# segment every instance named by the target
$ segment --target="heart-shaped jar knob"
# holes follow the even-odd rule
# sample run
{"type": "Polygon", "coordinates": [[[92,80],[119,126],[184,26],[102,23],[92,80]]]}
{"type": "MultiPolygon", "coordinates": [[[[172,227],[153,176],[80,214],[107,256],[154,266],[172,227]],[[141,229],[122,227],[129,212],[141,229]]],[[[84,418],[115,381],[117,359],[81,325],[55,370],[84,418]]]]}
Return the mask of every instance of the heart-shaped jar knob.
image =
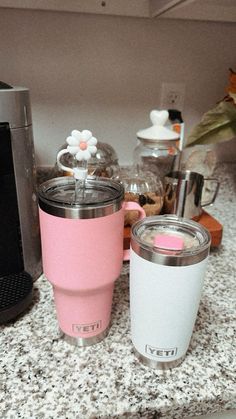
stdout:
{"type": "Polygon", "coordinates": [[[169,114],[167,110],[162,110],[160,111],[156,110],[152,110],[150,113],[150,118],[153,125],[157,125],[164,126],[168,120],[169,114]]]}

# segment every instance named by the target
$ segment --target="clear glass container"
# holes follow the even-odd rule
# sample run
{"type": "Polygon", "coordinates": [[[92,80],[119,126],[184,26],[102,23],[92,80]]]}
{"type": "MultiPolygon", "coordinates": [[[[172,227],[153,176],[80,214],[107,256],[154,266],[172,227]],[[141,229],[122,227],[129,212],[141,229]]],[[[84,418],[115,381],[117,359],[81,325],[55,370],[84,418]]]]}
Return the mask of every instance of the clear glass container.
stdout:
{"type": "Polygon", "coordinates": [[[144,169],[148,170],[159,176],[162,181],[167,174],[172,171],[178,170],[179,164],[180,153],[178,149],[174,140],[170,141],[165,140],[157,141],[149,141],[144,139],[139,141],[139,143],[134,150],[133,161],[134,159],[134,164],[137,168],[137,171],[144,169]]]}
{"type": "MultiPolygon", "coordinates": [[[[139,170],[137,173],[135,167],[131,166],[121,167],[115,178],[121,182],[124,188],[125,192],[125,201],[130,201],[137,202],[145,210],[146,216],[159,215],[161,212],[163,206],[164,196],[163,185],[159,178],[149,171],[145,170],[139,170]]],[[[138,211],[133,210],[125,212],[125,226],[132,225],[139,219],[139,215],[138,211]]]]}
{"type": "MultiPolygon", "coordinates": [[[[97,152],[95,156],[92,156],[88,162],[88,174],[91,176],[110,178],[115,176],[119,169],[118,157],[113,147],[106,143],[98,141],[96,146],[97,148],[97,152]]],[[[67,166],[72,168],[77,166],[77,160],[72,155],[68,153],[61,157],[61,163],[67,166]]],[[[67,143],[66,142],[59,150],[67,148],[67,143]]],[[[65,172],[60,172],[59,174],[60,176],[65,174],[65,172]]],[[[69,171],[66,175],[72,175],[69,171]]]]}
{"type": "Polygon", "coordinates": [[[179,162],[180,152],[178,148],[179,138],[179,134],[178,134],[164,125],[167,123],[169,115],[168,111],[161,111],[153,110],[150,114],[150,118],[153,125],[151,127],[141,130],[137,134],[138,142],[136,148],[134,149],[133,160],[137,170],[145,169],[149,170],[158,176],[163,181],[166,174],[174,170],[178,170],[179,166],[179,162]]]}

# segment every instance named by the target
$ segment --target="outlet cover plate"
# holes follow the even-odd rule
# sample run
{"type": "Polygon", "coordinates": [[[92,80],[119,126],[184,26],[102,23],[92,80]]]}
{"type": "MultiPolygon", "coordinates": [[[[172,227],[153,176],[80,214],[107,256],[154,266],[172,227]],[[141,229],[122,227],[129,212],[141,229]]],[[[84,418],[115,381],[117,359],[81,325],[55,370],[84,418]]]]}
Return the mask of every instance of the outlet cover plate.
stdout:
{"type": "Polygon", "coordinates": [[[161,86],[161,92],[160,105],[161,109],[176,109],[180,111],[182,111],[184,106],[185,92],[185,84],[183,83],[175,83],[163,82],[161,86]]]}

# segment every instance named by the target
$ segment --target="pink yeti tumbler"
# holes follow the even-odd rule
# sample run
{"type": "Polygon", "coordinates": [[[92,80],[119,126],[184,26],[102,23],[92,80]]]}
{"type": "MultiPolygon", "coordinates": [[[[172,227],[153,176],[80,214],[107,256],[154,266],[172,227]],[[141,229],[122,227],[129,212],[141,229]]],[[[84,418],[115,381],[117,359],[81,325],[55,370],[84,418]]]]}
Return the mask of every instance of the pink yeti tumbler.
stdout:
{"type": "Polygon", "coordinates": [[[79,346],[91,345],[100,341],[106,336],[109,328],[114,282],[119,277],[124,256],[123,243],[124,213],[125,209],[138,209],[142,218],[146,215],[138,203],[124,203],[124,191],[121,183],[108,179],[87,179],[79,193],[75,195],[75,179],[66,176],[47,181],[41,185],[39,192],[39,205],[43,268],[45,275],[53,287],[54,296],[59,326],[66,340],[79,346]]]}

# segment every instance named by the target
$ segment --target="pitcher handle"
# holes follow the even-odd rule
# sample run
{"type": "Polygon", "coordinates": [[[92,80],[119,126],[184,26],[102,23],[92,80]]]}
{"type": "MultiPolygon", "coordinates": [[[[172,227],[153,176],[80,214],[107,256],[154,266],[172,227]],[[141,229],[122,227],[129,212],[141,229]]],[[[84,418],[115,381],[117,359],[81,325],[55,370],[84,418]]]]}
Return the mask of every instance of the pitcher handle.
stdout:
{"type": "MultiPolygon", "coordinates": [[[[123,206],[124,210],[136,210],[138,211],[140,216],[139,219],[142,219],[146,217],[146,213],[145,212],[141,206],[135,202],[131,201],[124,201],[123,206]]],[[[123,255],[123,260],[126,261],[130,260],[130,249],[125,249],[123,255]]]]}
{"type": "Polygon", "coordinates": [[[210,205],[212,205],[215,201],[216,197],[217,197],[220,185],[220,183],[216,178],[204,177],[204,184],[206,180],[207,181],[211,181],[215,182],[215,186],[216,185],[214,193],[212,198],[205,202],[201,202],[201,206],[204,207],[210,205]]]}

